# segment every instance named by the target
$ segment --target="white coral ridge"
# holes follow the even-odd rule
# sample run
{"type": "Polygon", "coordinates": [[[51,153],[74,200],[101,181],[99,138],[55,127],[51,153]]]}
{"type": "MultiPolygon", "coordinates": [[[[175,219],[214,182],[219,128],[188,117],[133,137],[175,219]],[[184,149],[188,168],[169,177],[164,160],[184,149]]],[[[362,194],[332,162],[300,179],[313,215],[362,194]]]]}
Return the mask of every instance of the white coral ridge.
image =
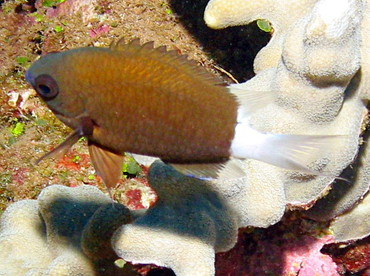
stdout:
{"type": "MultiPolygon", "coordinates": [[[[254,62],[256,76],[247,82],[230,86],[230,91],[236,94],[242,90],[249,91],[260,91],[262,99],[264,93],[273,93],[273,100],[249,115],[248,120],[253,128],[266,133],[304,134],[313,135],[345,135],[343,141],[332,147],[315,161],[307,165],[315,169],[321,169],[334,175],[339,175],[355,158],[358,151],[358,140],[367,109],[363,99],[369,99],[370,88],[368,83],[370,62],[368,51],[369,37],[367,24],[370,20],[369,1],[351,0],[286,0],[282,1],[268,0],[255,1],[239,0],[211,0],[205,9],[204,18],[208,27],[217,28],[247,24],[258,19],[265,19],[271,22],[274,29],[271,41],[259,52],[254,62]]],[[[254,160],[247,160],[242,163],[247,175],[244,179],[224,181],[228,188],[234,185],[235,191],[224,189],[240,219],[240,226],[253,226],[266,227],[279,221],[285,210],[286,206],[301,207],[305,208],[327,193],[330,185],[334,181],[334,177],[322,177],[308,176],[274,167],[254,160]]],[[[335,206],[330,212],[330,218],[338,215],[349,208],[365,194],[369,185],[363,183],[344,195],[352,200],[343,200],[347,205],[335,206]]],[[[370,175],[370,167],[359,164],[359,169],[364,177],[356,178],[357,182],[365,181],[370,175]]],[[[356,184],[343,182],[341,186],[356,184]]]]}
{"type": "Polygon", "coordinates": [[[370,193],[368,193],[360,203],[350,212],[338,217],[332,222],[331,227],[336,242],[346,242],[364,238],[370,235],[370,222],[369,218],[370,208],[370,193]]]}
{"type": "Polygon", "coordinates": [[[57,276],[97,275],[99,271],[109,271],[114,272],[115,268],[113,261],[118,258],[113,251],[110,245],[110,237],[116,228],[117,220],[120,226],[130,220],[130,213],[126,208],[118,204],[113,205],[111,199],[105,195],[95,187],[89,186],[83,186],[75,188],[70,188],[58,185],[54,185],[44,189],[37,200],[23,200],[10,205],[3,214],[0,221],[0,275],[32,275],[57,276]]]}

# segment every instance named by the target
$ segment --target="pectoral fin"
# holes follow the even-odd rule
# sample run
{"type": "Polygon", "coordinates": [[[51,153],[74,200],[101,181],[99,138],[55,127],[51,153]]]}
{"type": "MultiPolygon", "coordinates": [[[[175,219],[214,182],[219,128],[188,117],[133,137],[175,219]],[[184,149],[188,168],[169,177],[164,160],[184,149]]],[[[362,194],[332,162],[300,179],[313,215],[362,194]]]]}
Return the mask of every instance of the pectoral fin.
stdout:
{"type": "Polygon", "coordinates": [[[107,188],[113,188],[116,186],[121,174],[122,165],[123,161],[123,155],[112,152],[94,143],[89,143],[89,151],[92,162],[97,173],[102,179],[107,188]]]}
{"type": "Polygon", "coordinates": [[[57,159],[65,155],[70,148],[82,137],[80,130],[76,130],[70,134],[66,139],[66,140],[59,145],[54,149],[41,157],[37,159],[35,163],[36,165],[44,159],[49,158],[53,158],[57,159]]]}

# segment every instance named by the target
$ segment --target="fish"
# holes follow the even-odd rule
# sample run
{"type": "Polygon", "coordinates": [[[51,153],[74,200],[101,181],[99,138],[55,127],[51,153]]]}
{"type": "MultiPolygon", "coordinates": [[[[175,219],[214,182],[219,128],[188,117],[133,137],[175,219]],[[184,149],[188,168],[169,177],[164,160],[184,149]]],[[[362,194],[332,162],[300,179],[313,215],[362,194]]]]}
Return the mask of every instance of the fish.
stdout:
{"type": "Polygon", "coordinates": [[[58,119],[74,131],[57,147],[37,160],[37,163],[47,157],[60,158],[83,136],[87,139],[89,152],[93,166],[108,188],[115,187],[119,179],[125,152],[159,158],[179,171],[192,176],[208,178],[217,178],[219,172],[228,167],[227,175],[238,177],[245,174],[238,164],[239,160],[254,159],[283,168],[316,175],[321,173],[307,167],[308,163],[319,158],[319,154],[327,148],[339,136],[294,135],[263,133],[251,128],[247,118],[255,110],[269,103],[273,96],[273,92],[249,91],[231,89],[201,66],[174,51],[169,51],[165,46],[155,47],[153,42],[141,44],[139,39],[135,39],[128,43],[121,39],[106,48],[100,47],[83,47],[60,52],[49,53],[34,62],[26,72],[25,78],[58,119]]]}

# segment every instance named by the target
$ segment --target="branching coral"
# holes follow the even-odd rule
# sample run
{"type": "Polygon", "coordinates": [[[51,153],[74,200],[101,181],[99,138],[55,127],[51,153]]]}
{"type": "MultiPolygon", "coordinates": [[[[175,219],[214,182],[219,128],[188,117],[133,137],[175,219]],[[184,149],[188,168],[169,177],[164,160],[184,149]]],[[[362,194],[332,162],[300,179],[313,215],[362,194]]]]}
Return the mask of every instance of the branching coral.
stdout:
{"type": "MultiPolygon", "coordinates": [[[[361,28],[362,20],[368,20],[367,3],[363,1],[332,0],[310,1],[286,1],[282,2],[270,1],[255,2],[239,1],[211,0],[207,6],[204,17],[208,25],[215,28],[220,28],[248,23],[259,18],[270,20],[275,30],[271,41],[259,54],[254,64],[257,75],[245,83],[230,86],[236,94],[239,89],[261,91],[261,95],[267,91],[274,91],[274,101],[252,114],[249,119],[251,125],[260,131],[274,133],[329,135],[345,135],[345,139],[323,154],[319,160],[311,160],[311,167],[337,175],[353,161],[357,153],[359,136],[362,130],[362,125],[367,109],[362,100],[364,88],[363,73],[359,70],[367,61],[361,59],[365,29],[361,28]],[[281,16],[285,12],[290,16],[281,16]]],[[[278,208],[266,210],[263,203],[247,214],[246,225],[261,226],[265,227],[279,220],[286,206],[309,206],[326,193],[329,186],[333,181],[333,177],[315,177],[282,170],[253,160],[248,160],[243,164],[247,174],[246,186],[254,192],[245,194],[245,201],[256,202],[264,202],[265,197],[273,192],[275,196],[274,202],[268,201],[278,208]],[[269,219],[262,219],[266,214],[269,219]],[[270,186],[266,191],[267,182],[270,186]]],[[[359,164],[359,169],[364,177],[355,178],[360,184],[353,189],[345,206],[335,206],[331,212],[336,216],[359,200],[368,189],[368,179],[370,172],[368,166],[359,164]]]]}
{"type": "Polygon", "coordinates": [[[256,73],[267,68],[274,67],[277,65],[281,57],[281,45],[283,38],[279,33],[284,32],[291,26],[292,22],[296,21],[310,11],[310,10],[317,0],[298,1],[290,0],[280,2],[267,0],[259,1],[249,1],[239,0],[233,1],[213,0],[208,3],[204,14],[204,18],[208,26],[215,29],[225,28],[231,26],[245,25],[257,19],[268,19],[273,25],[276,35],[273,36],[268,47],[263,48],[258,54],[255,60],[254,67],[256,73]]]}
{"type": "MultiPolygon", "coordinates": [[[[356,209],[360,207],[355,206],[359,198],[361,198],[368,189],[370,180],[369,169],[370,171],[370,154],[368,144],[369,131],[367,130],[363,138],[365,142],[361,145],[358,158],[355,161],[351,166],[352,168],[347,168],[343,175],[352,177],[350,182],[342,181],[337,181],[332,187],[331,191],[327,196],[320,200],[310,209],[305,213],[311,218],[321,221],[327,221],[345,212],[351,213],[350,209],[354,206],[353,213],[357,213],[356,209]]],[[[360,233],[356,234],[356,228],[350,228],[354,231],[353,236],[350,240],[354,239],[360,233]]],[[[370,233],[370,227],[367,227],[367,232],[370,233]]],[[[350,231],[348,231],[347,235],[351,235],[350,231]]],[[[365,199],[361,205],[365,204],[365,199]]],[[[359,236],[363,236],[363,231],[359,236]]],[[[350,226],[352,222],[348,221],[350,226]]],[[[351,218],[355,219],[356,215],[351,218]]],[[[357,224],[354,220],[353,224],[357,224]]],[[[345,222],[344,221],[339,219],[339,221],[345,222]]],[[[345,217],[350,218],[347,215],[345,217]]]]}

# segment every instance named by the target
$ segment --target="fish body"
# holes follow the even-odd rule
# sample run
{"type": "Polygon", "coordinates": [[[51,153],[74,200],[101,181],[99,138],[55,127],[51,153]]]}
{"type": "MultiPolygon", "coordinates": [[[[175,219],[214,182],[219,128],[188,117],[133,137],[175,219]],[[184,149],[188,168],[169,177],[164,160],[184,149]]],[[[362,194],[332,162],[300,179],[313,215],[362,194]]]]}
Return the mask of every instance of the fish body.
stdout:
{"type": "Polygon", "coordinates": [[[212,170],[216,171],[232,157],[241,159],[252,158],[285,168],[312,172],[303,163],[302,156],[307,156],[308,150],[317,150],[326,146],[327,137],[264,134],[252,129],[244,119],[248,112],[247,103],[250,96],[243,93],[239,96],[229,92],[227,87],[223,86],[205,70],[173,52],[168,52],[164,47],[154,48],[151,43],[142,45],[136,40],[126,45],[122,40],[108,48],[85,47],[62,52],[48,54],[34,63],[25,74],[27,80],[61,121],[74,130],[71,136],[53,152],[46,156],[55,156],[62,154],[82,136],[88,138],[90,154],[95,168],[108,186],[114,186],[120,171],[123,153],[127,152],[158,157],[180,169],[183,163],[190,173],[209,174],[213,176],[212,170]],[[284,157],[290,151],[294,156],[284,157]],[[297,147],[302,153],[297,155],[297,147]]]}
{"type": "MultiPolygon", "coordinates": [[[[187,61],[159,51],[146,51],[140,48],[135,51],[117,51],[107,48],[87,47],[60,53],[52,53],[35,63],[35,68],[40,67],[36,75],[49,74],[58,85],[59,95],[54,99],[46,102],[62,121],[72,128],[77,128],[73,118],[87,116],[94,122],[94,130],[89,139],[116,152],[129,152],[155,156],[167,161],[178,162],[211,162],[227,159],[236,124],[237,110],[237,101],[235,96],[227,92],[225,87],[214,85],[209,76],[193,66],[189,66],[187,61]],[[42,66],[42,61],[46,66],[42,66]]],[[[34,68],[30,67],[29,74],[33,75],[34,68]]]]}

